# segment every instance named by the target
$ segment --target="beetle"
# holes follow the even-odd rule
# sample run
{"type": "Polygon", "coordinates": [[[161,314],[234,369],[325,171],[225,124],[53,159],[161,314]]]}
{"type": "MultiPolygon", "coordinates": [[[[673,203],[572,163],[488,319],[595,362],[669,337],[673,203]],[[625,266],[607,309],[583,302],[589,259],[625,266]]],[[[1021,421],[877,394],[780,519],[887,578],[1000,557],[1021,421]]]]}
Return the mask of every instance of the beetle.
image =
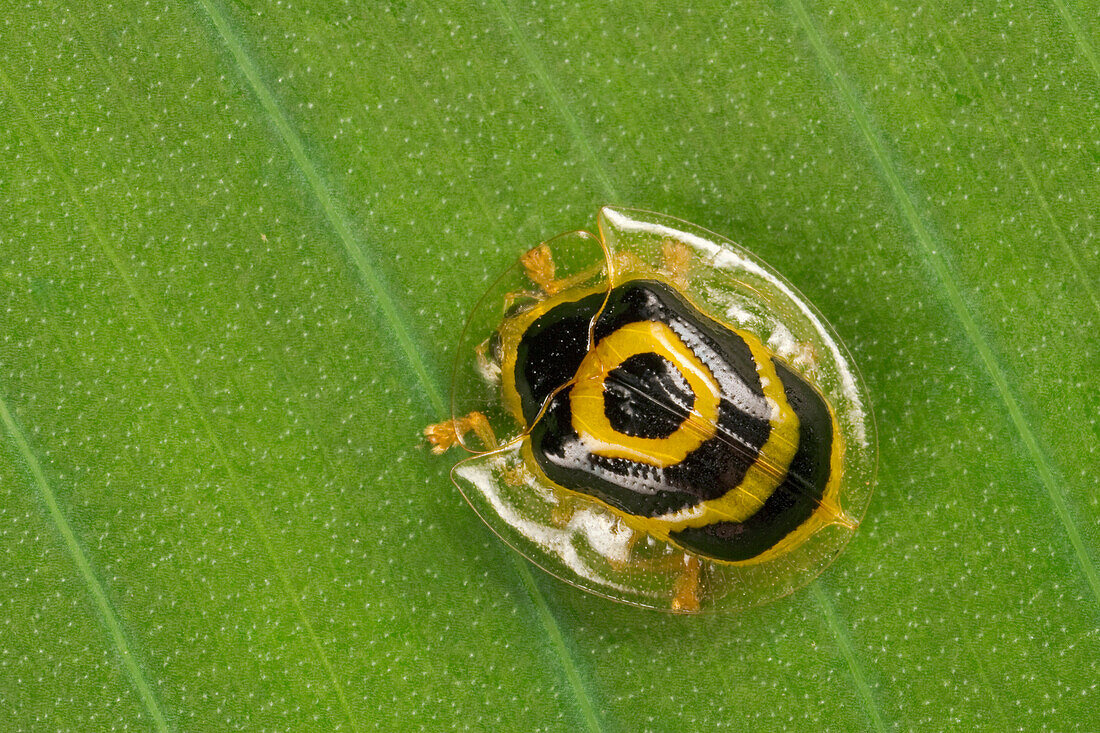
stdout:
{"type": "MultiPolygon", "coordinates": [[[[472,432],[478,437],[483,461],[510,449],[519,455],[512,470],[496,465],[504,484],[545,489],[557,505],[578,505],[603,513],[631,532],[630,546],[607,566],[628,578],[658,573],[654,552],[672,576],[661,600],[673,611],[700,611],[705,576],[715,598],[733,576],[768,586],[766,567],[793,561],[807,575],[824,567],[837,542],[798,559],[797,551],[826,529],[850,538],[869,495],[867,421],[861,385],[851,394],[826,395],[810,368],[796,366],[797,357],[814,360],[815,338],[794,349],[781,336],[791,331],[784,321],[763,328],[738,307],[715,313],[714,282],[743,298],[793,300],[826,335],[815,334],[821,349],[846,361],[831,334],[794,291],[752,259],[744,273],[734,276],[719,262],[732,245],[711,235],[701,242],[698,228],[655,214],[606,207],[600,211],[600,235],[574,236],[571,241],[600,244],[595,263],[560,276],[554,257],[562,243],[553,239],[528,251],[520,260],[523,275],[537,290],[505,293],[498,325],[473,347],[474,361],[500,407],[518,429],[517,436],[502,443],[486,410],[473,410],[425,428],[434,451],[443,452],[472,432]],[[645,559],[634,559],[638,537],[660,547],[645,559]],[[770,291],[748,276],[756,269],[780,285],[770,291]],[[863,434],[851,426],[852,400],[858,401],[863,434]],[[731,323],[731,312],[747,323],[731,323]]],[[[581,587],[635,603],[639,598],[613,591],[616,583],[599,576],[581,587]]],[[[571,512],[551,512],[550,526],[569,526],[571,512]]],[[[789,581],[750,596],[781,595],[789,581]]],[[[534,543],[525,548],[537,563],[545,553],[534,543]]]]}

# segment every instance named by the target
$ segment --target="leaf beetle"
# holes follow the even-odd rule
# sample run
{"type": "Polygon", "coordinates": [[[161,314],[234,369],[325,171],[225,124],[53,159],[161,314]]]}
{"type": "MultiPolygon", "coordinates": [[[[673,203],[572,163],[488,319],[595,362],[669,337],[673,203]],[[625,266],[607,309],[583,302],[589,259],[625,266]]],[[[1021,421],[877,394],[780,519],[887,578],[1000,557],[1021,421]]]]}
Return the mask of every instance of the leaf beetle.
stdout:
{"type": "Polygon", "coordinates": [[[453,381],[451,418],[426,427],[425,434],[437,454],[457,444],[472,454],[457,464],[451,475],[473,508],[500,537],[542,568],[587,591],[632,604],[684,613],[746,607],[778,598],[809,582],[839,554],[858,527],[874,487],[877,442],[867,392],[848,354],[825,319],[778,273],[740,246],[692,224],[651,212],[604,206],[598,213],[596,233],[570,232],[533,247],[487,291],[471,315],[460,340],[453,381]]]}

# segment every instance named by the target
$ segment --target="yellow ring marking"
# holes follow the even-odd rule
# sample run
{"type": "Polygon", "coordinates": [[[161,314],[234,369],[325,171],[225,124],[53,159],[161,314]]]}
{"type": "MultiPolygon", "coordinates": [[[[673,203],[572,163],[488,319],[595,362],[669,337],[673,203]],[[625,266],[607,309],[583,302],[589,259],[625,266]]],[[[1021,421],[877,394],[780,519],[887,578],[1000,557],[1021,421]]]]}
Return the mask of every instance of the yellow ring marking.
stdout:
{"type": "Polygon", "coordinates": [[[683,512],[681,517],[674,514],[649,520],[660,524],[665,534],[691,527],[700,527],[720,521],[743,522],[757,512],[786,477],[799,443],[800,420],[787,401],[783,385],[776,372],[770,353],[760,341],[750,334],[737,331],[752,353],[765,397],[772,407],[769,436],[738,485],[718,498],[706,501],[683,512]]]}
{"type": "Polygon", "coordinates": [[[653,321],[641,321],[625,325],[603,339],[585,357],[578,368],[576,382],[570,392],[573,427],[589,453],[611,458],[620,458],[662,468],[679,463],[716,433],[721,389],[710,371],[667,324],[653,321]],[[607,375],[630,357],[645,353],[656,353],[671,362],[686,380],[695,396],[693,408],[677,430],[666,438],[646,438],[627,435],[614,429],[605,413],[604,390],[607,375]]]}
{"type": "MultiPolygon", "coordinates": [[[[584,493],[560,487],[569,494],[582,497],[605,507],[638,531],[648,532],[661,540],[669,541],[669,533],[682,528],[704,526],[715,521],[743,521],[759,509],[785,476],[797,447],[799,422],[786,400],[785,393],[771,362],[771,354],[753,335],[739,329],[731,329],[746,341],[754,357],[765,393],[779,410],[770,422],[772,430],[756,461],[740,485],[723,496],[684,511],[682,517],[648,518],[631,515],[584,493]],[[766,470],[760,465],[762,461],[771,468],[766,470]],[[750,473],[756,478],[749,484],[750,473]],[[759,480],[770,476],[767,482],[759,480]]],[[[797,547],[824,526],[835,523],[843,516],[839,500],[843,470],[844,440],[834,411],[826,400],[833,422],[833,440],[830,475],[822,502],[810,518],[773,547],[749,560],[721,564],[752,565],[769,561],[797,547]]],[[[539,317],[562,303],[574,302],[597,292],[606,292],[611,284],[603,283],[558,293],[503,324],[500,332],[504,343],[503,396],[505,404],[520,423],[525,423],[514,381],[517,346],[529,326],[539,317]]],[[[550,484],[555,485],[539,469],[528,440],[523,441],[524,460],[550,484]]],[[[649,276],[667,283],[666,278],[648,272],[649,276]]]]}

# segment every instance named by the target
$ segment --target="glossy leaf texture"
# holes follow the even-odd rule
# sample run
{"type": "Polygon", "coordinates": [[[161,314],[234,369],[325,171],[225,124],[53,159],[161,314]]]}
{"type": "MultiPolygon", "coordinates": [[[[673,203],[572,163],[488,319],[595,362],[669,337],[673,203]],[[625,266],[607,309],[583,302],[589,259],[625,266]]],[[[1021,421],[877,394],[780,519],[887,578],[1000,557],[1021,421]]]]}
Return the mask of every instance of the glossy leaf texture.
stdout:
{"type": "Polygon", "coordinates": [[[25,3],[0,20],[0,493],[0,709],[10,729],[419,729],[1090,730],[1100,707],[1100,387],[1100,244],[1100,17],[1091,3],[928,5],[850,2],[704,2],[676,10],[626,3],[335,4],[199,1],[169,4],[25,3]],[[609,603],[547,577],[494,538],[447,480],[451,460],[429,456],[419,431],[449,413],[447,383],[462,323],[490,282],[532,244],[563,231],[591,228],[593,213],[606,202],[669,213],[735,240],[777,268],[827,317],[851,352],[871,393],[880,440],[879,483],[861,528],[842,556],[808,589],[743,614],[680,618],[609,603]]]}

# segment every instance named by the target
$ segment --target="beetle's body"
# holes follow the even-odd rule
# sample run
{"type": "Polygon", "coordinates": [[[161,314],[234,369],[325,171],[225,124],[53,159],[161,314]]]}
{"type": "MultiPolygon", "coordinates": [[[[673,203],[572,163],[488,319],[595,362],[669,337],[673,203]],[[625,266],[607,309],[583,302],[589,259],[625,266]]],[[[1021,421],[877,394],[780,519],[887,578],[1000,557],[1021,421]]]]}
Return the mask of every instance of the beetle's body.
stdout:
{"type": "Polygon", "coordinates": [[[523,449],[530,467],[561,488],[593,498],[614,510],[628,524],[699,556],[735,565],[762,562],[796,546],[823,525],[837,520],[836,494],[842,445],[832,412],[822,396],[752,335],[729,327],[700,312],[670,281],[656,278],[628,279],[611,289],[565,290],[506,320],[500,331],[503,398],[515,417],[531,429],[523,449]]]}
{"type": "Polygon", "coordinates": [[[873,491],[877,444],[867,394],[835,333],[790,284],[745,248],[686,222],[650,212],[604,207],[597,216],[598,234],[578,231],[557,236],[525,252],[515,268],[500,275],[472,312],[461,337],[453,384],[451,418],[425,427],[425,435],[437,454],[459,445],[473,454],[455,465],[451,476],[475,509],[501,538],[545,569],[588,591],[638,605],[687,613],[709,608],[743,608],[783,596],[821,573],[853,536],[873,491]]]}

